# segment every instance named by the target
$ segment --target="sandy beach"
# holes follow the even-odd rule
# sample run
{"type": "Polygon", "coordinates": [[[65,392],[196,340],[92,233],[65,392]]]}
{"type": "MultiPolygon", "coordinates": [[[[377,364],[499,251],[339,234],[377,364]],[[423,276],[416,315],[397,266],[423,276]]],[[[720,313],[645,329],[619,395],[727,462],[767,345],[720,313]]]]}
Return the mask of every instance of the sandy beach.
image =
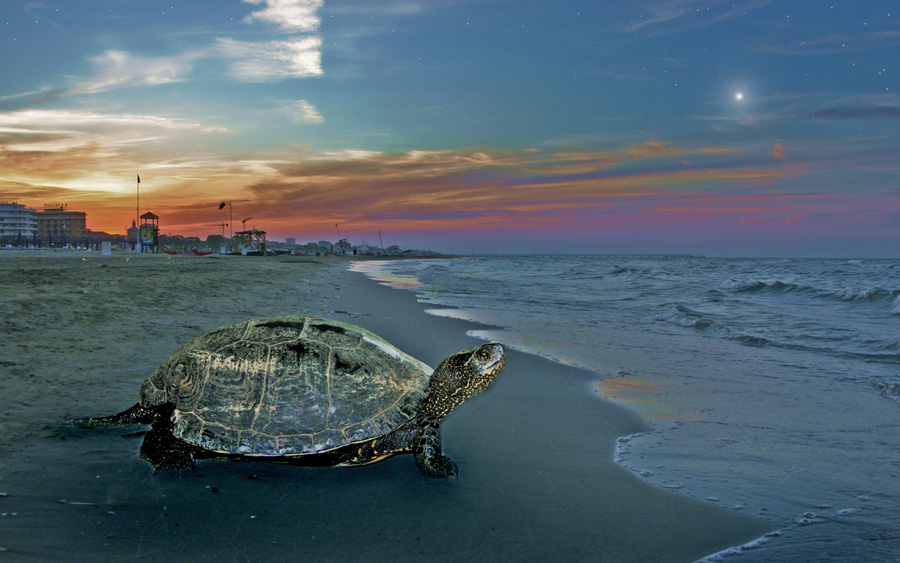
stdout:
{"type": "Polygon", "coordinates": [[[649,485],[612,461],[617,438],[648,429],[634,413],[588,391],[595,374],[510,350],[507,368],[490,390],[459,408],[443,423],[445,452],[459,464],[460,479],[448,481],[423,478],[408,455],[360,468],[319,469],[250,462],[206,461],[184,475],[156,474],[138,455],[143,427],[85,429],[64,425],[65,418],[113,414],[135,403],[141,382],[172,352],[189,339],[215,327],[249,318],[291,314],[323,316],[360,324],[432,366],[478,341],[465,334],[474,324],[428,314],[412,293],[383,287],[348,269],[349,261],[340,259],[147,256],[119,254],[105,258],[96,253],[0,253],[0,258],[3,282],[0,310],[0,558],[7,561],[53,560],[140,561],[222,560],[227,561],[693,561],[723,549],[753,540],[771,530],[764,522],[649,485]]]}

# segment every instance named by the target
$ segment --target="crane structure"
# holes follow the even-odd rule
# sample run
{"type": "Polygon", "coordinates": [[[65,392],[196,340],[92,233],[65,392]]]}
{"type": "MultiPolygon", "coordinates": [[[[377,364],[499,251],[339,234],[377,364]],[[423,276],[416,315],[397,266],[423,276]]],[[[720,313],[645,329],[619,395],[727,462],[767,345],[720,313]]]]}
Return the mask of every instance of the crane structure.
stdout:
{"type": "Polygon", "coordinates": [[[230,224],[226,223],[220,223],[216,224],[206,224],[203,226],[213,226],[220,227],[222,230],[222,236],[224,239],[224,228],[228,226],[230,224]]]}

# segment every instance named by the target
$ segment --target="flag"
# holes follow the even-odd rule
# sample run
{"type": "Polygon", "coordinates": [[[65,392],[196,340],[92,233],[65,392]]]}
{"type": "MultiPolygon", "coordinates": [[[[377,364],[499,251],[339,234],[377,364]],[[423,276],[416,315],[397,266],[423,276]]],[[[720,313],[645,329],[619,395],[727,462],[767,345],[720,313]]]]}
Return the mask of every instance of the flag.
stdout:
{"type": "Polygon", "coordinates": [[[137,183],[140,183],[140,177],[138,173],[137,178],[137,183]]]}

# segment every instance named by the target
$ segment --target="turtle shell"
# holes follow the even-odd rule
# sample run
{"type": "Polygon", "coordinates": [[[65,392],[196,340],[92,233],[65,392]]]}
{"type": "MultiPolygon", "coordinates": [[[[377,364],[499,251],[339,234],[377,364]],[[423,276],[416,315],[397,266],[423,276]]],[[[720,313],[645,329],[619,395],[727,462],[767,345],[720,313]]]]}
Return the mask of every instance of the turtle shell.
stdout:
{"type": "Polygon", "coordinates": [[[173,432],[176,437],[207,450],[256,456],[290,456],[314,454],[385,435],[415,416],[433,369],[364,329],[347,323],[311,317],[285,316],[246,321],[215,329],[194,339],[175,352],[150,376],[141,389],[140,402],[144,406],[174,403],[173,432]]]}

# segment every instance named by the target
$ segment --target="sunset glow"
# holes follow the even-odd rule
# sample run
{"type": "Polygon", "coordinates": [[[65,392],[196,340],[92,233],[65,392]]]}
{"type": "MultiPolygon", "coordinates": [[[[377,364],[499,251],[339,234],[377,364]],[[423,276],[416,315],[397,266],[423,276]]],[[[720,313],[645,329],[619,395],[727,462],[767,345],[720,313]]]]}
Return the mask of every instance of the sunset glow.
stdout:
{"type": "Polygon", "coordinates": [[[137,2],[102,2],[89,8],[69,3],[14,1],[6,12],[3,77],[0,87],[0,198],[37,208],[54,201],[87,212],[89,229],[122,233],[135,217],[136,174],[142,179],[142,208],[160,215],[163,232],[206,237],[228,218],[218,202],[232,200],[235,223],[246,217],[272,238],[373,240],[381,230],[397,244],[460,252],[477,243],[490,251],[566,247],[586,251],[656,250],[740,254],[884,254],[889,241],[900,240],[900,137],[896,132],[900,109],[894,65],[900,48],[885,1],[828,10],[775,27],[784,5],[766,0],[742,7],[724,3],[681,2],[677,11],[656,0],[607,8],[595,2],[532,3],[526,11],[504,3],[357,2],[235,0],[149,7],[137,2]],[[837,49],[835,37],[852,37],[851,48],[837,49]],[[733,87],[753,81],[753,97],[733,87]],[[697,16],[693,4],[715,7],[697,16]]]}

